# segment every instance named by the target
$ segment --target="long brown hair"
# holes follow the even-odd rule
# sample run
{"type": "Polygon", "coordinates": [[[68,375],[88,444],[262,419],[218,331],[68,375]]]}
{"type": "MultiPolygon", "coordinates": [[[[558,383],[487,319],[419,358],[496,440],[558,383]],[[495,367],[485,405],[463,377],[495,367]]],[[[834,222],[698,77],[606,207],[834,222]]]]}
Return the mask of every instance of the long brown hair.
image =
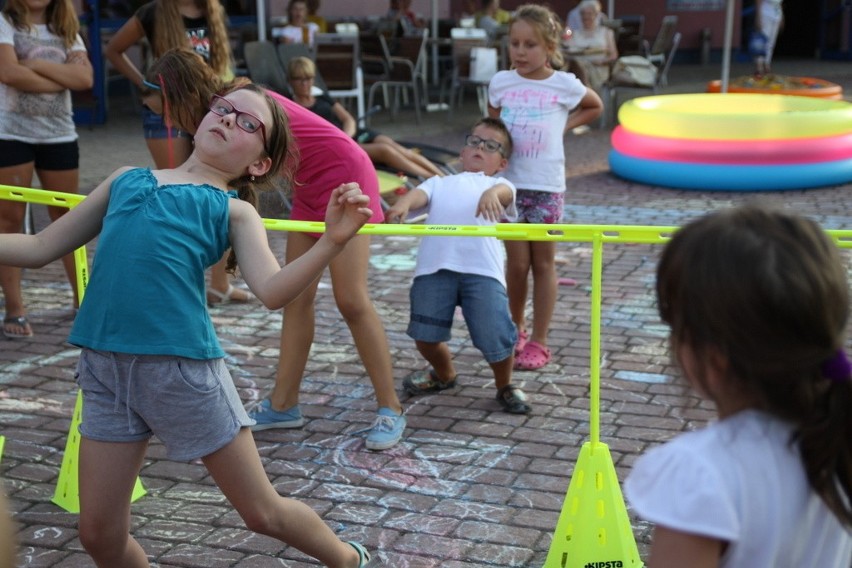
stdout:
{"type": "MultiPolygon", "coordinates": [[[[75,42],[80,29],[78,17],[71,0],[51,0],[46,10],[46,22],[48,30],[61,38],[66,49],[70,49],[75,42]]],[[[2,12],[7,16],[13,27],[19,30],[32,30],[32,24],[29,17],[29,11],[25,0],[8,0],[2,12]]]]}
{"type": "MultiPolygon", "coordinates": [[[[846,272],[836,246],[813,220],[755,204],[709,214],[678,230],[663,251],[657,274],[657,298],[661,319],[671,326],[672,346],[687,345],[699,360],[713,352],[724,356],[729,370],[727,380],[756,402],[757,407],[794,425],[793,443],[797,443],[809,484],[843,525],[852,526],[852,397],[852,377],[829,377],[824,365],[842,353],[849,309],[849,294],[846,272]]],[[[701,377],[694,378],[703,387],[701,377]]]]}
{"type": "MultiPolygon", "coordinates": [[[[224,78],[230,75],[232,54],[225,24],[225,15],[224,10],[219,0],[196,0],[196,6],[204,12],[209,31],[210,49],[210,59],[209,64],[216,74],[224,78]]],[[[171,49],[184,46],[190,47],[182,17],[179,11],[177,0],[157,0],[154,21],[154,35],[152,45],[154,58],[158,58],[171,49]]]]}

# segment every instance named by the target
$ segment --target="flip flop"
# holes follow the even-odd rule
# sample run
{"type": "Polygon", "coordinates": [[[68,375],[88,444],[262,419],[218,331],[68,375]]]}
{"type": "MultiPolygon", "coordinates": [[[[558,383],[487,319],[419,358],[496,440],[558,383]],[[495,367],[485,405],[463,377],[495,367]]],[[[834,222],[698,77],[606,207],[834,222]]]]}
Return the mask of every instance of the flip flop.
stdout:
{"type": "Polygon", "coordinates": [[[234,297],[234,293],[239,290],[229,283],[227,290],[225,292],[221,292],[209,286],[206,291],[208,296],[207,302],[208,306],[219,305],[223,305],[229,303],[246,303],[254,300],[254,295],[247,291],[248,290],[238,289],[248,296],[244,299],[239,299],[234,297]],[[211,295],[214,299],[211,301],[211,295]]]}
{"type": "Polygon", "coordinates": [[[533,370],[541,368],[550,362],[552,356],[550,349],[535,341],[528,341],[519,355],[516,356],[514,363],[514,369],[519,370],[533,370]]]}
{"type": "Polygon", "coordinates": [[[29,322],[26,316],[6,316],[3,321],[3,332],[6,337],[10,339],[26,338],[31,337],[34,335],[29,322]],[[11,332],[7,329],[7,325],[13,325],[21,328],[25,330],[25,333],[15,333],[11,332]]]}

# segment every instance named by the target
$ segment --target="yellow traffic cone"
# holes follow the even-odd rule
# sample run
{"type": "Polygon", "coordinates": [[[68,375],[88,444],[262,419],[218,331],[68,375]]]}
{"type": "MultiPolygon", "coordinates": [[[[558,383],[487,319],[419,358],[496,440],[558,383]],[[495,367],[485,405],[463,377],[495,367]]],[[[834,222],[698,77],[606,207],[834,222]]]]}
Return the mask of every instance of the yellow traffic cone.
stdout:
{"type": "Polygon", "coordinates": [[[569,486],[544,568],[641,568],[643,564],[640,558],[612,459],[607,446],[602,443],[586,442],[581,449],[569,486]]]}
{"type": "MultiPolygon", "coordinates": [[[[68,436],[58,481],[52,501],[70,513],[80,513],[78,473],[78,460],[80,436],[78,427],[81,421],[82,407],[83,402],[82,391],[78,391],[75,407],[68,436]]],[[[135,501],[145,495],[146,491],[138,477],[132,495],[131,501],[135,501]]]]}

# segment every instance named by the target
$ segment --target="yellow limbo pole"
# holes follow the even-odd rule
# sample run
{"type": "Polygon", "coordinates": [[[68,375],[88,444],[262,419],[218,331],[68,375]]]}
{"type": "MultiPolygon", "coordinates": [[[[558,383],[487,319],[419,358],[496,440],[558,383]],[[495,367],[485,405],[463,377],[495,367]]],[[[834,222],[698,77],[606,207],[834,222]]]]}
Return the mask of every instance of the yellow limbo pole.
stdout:
{"type": "Polygon", "coordinates": [[[583,445],[579,454],[545,563],[544,568],[637,568],[642,566],[613,462],[607,446],[600,442],[600,342],[602,290],[602,260],[603,236],[599,233],[593,238],[592,277],[590,381],[590,440],[583,445]]]}

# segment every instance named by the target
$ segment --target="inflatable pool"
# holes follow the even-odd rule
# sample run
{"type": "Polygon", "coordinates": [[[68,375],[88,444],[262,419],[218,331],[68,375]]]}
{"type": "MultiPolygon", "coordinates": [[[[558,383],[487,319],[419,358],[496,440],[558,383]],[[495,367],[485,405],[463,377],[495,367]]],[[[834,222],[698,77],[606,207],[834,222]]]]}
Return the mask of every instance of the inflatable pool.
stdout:
{"type": "MultiPolygon", "coordinates": [[[[767,75],[762,77],[746,76],[737,77],[729,81],[727,93],[773,94],[781,95],[804,96],[837,100],[841,100],[843,90],[841,86],[822,79],[807,77],[797,77],[777,75],[767,75]]],[[[721,80],[716,80],[708,83],[706,92],[713,93],[721,93],[721,80]]]]}
{"type": "Polygon", "coordinates": [[[617,176],[646,184],[685,189],[731,191],[768,191],[812,188],[852,182],[852,104],[818,97],[783,96],[754,94],[686,94],[645,97],[625,102],[619,110],[619,126],[611,133],[613,149],[609,157],[610,167],[617,176]]]}

